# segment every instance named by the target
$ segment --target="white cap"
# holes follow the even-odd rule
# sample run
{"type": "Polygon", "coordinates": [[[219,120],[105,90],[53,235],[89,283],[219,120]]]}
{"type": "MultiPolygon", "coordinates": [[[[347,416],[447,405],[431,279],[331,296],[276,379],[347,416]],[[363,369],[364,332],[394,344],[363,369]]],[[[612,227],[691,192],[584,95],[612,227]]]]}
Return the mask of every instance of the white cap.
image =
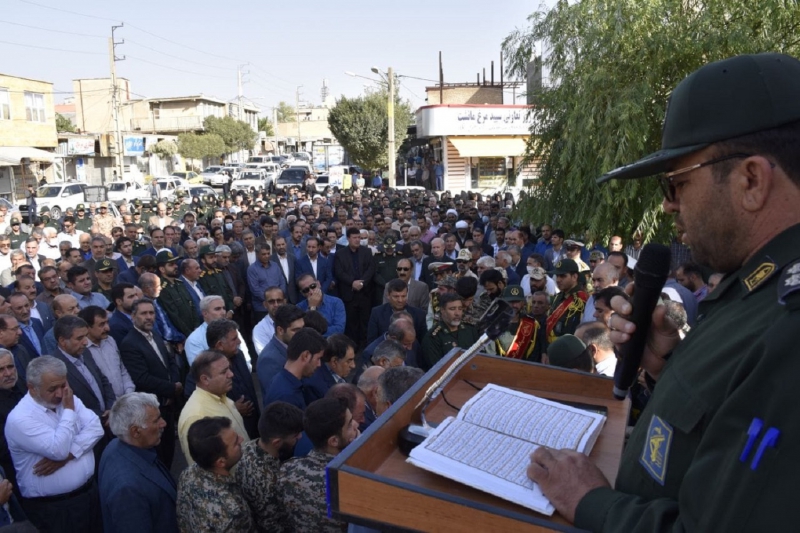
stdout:
{"type": "Polygon", "coordinates": [[[467,229],[469,226],[467,222],[462,220],[458,221],[457,221],[455,226],[457,230],[458,229],[467,229]]]}

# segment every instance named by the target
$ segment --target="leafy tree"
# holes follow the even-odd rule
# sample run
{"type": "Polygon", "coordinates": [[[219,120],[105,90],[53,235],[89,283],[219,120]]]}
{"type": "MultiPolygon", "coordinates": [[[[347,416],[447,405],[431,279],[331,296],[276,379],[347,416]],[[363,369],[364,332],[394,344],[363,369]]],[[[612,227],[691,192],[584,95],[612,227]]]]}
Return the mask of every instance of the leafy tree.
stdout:
{"type": "Polygon", "coordinates": [[[221,118],[210,116],[204,120],[203,126],[207,134],[216,134],[223,140],[225,148],[223,152],[226,154],[241,150],[247,150],[252,149],[257,139],[257,135],[247,123],[237,120],[232,117],[228,116],[221,118]]]}
{"type": "MultiPolygon", "coordinates": [[[[329,127],[334,136],[345,149],[355,163],[370,169],[387,168],[389,163],[387,154],[388,144],[388,95],[385,90],[355,98],[341,97],[330,111],[328,118],[329,127]]],[[[399,147],[406,135],[407,129],[412,119],[411,109],[408,103],[396,98],[394,109],[396,146],[399,147]]]]}
{"type": "Polygon", "coordinates": [[[596,184],[595,179],[610,170],[660,148],[662,123],[669,93],[686,75],[708,62],[739,54],[775,51],[798,55],[800,44],[796,30],[800,25],[800,11],[796,3],[783,0],[763,0],[759,2],[732,2],[722,0],[579,0],[575,2],[560,0],[552,9],[530,15],[527,27],[512,32],[503,43],[509,75],[523,77],[528,63],[539,51],[535,46],[544,42],[548,53],[543,58],[544,71],[550,78],[537,97],[527,156],[541,168],[538,184],[521,199],[519,215],[535,223],[553,222],[567,232],[601,238],[614,234],[629,235],[638,228],[648,238],[666,239],[671,231],[671,222],[660,209],[662,196],[655,180],[650,179],[596,184]]]}
{"type": "Polygon", "coordinates": [[[226,146],[224,141],[219,135],[211,133],[201,134],[191,133],[183,133],[178,136],[178,142],[177,149],[179,154],[183,157],[193,162],[196,159],[202,159],[206,157],[219,157],[226,153],[226,146]]]}
{"type": "Polygon", "coordinates": [[[277,107],[277,123],[283,123],[288,122],[292,120],[296,120],[296,111],[294,107],[284,101],[280,101],[277,107]]]}
{"type": "Polygon", "coordinates": [[[272,121],[268,117],[263,117],[258,120],[258,130],[265,133],[268,137],[274,136],[274,130],[272,121]]]}
{"type": "Polygon", "coordinates": [[[170,140],[162,140],[155,144],[151,149],[152,152],[162,158],[170,157],[178,153],[178,145],[174,141],[170,140]]]}
{"type": "Polygon", "coordinates": [[[57,132],[64,132],[75,133],[76,128],[70,119],[56,112],[56,126],[57,132]]]}

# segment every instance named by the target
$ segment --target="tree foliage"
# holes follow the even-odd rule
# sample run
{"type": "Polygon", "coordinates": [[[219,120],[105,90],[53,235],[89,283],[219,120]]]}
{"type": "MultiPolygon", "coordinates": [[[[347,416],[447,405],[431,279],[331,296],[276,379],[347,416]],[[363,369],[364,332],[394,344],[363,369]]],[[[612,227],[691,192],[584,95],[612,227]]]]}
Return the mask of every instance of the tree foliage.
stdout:
{"type": "Polygon", "coordinates": [[[226,153],[226,146],[224,141],[219,135],[211,133],[199,134],[190,132],[178,135],[178,153],[183,157],[191,160],[198,159],[202,159],[206,157],[219,157],[226,153]]]}
{"type": "Polygon", "coordinates": [[[633,161],[660,148],[662,123],[669,93],[684,77],[705,63],[739,54],[776,51],[797,55],[800,50],[797,29],[800,25],[800,9],[794,0],[763,0],[759,2],[730,2],[726,0],[560,0],[551,10],[530,15],[527,27],[516,30],[504,40],[507,73],[523,77],[530,58],[541,53],[536,47],[541,42],[547,51],[543,59],[544,72],[549,76],[532,111],[533,123],[527,156],[541,165],[538,185],[521,199],[520,216],[535,223],[554,222],[568,232],[601,238],[617,233],[628,236],[638,228],[648,238],[666,238],[672,224],[659,207],[662,197],[655,179],[613,182],[598,186],[594,180],[607,171],[633,161]]]}
{"type": "Polygon", "coordinates": [[[203,121],[204,128],[207,134],[214,134],[220,137],[223,141],[225,147],[222,153],[226,154],[242,150],[248,150],[252,149],[258,137],[257,135],[247,123],[227,116],[221,118],[213,116],[209,116],[203,121]]]}
{"type": "MultiPolygon", "coordinates": [[[[387,168],[389,163],[387,154],[388,146],[388,95],[386,91],[379,91],[365,96],[354,98],[341,97],[330,111],[328,121],[331,132],[355,163],[369,169],[387,168]]],[[[412,121],[411,105],[396,98],[394,109],[396,147],[400,146],[405,138],[408,126],[412,121]]]]}
{"type": "Polygon", "coordinates": [[[274,130],[272,121],[268,117],[263,117],[258,120],[258,131],[263,132],[269,137],[274,136],[274,130]]]}
{"type": "Polygon", "coordinates": [[[153,153],[157,155],[162,158],[170,157],[178,153],[178,145],[174,141],[170,140],[161,140],[154,145],[150,150],[153,153]]]}
{"type": "Polygon", "coordinates": [[[57,132],[62,132],[75,133],[76,128],[70,119],[64,116],[59,113],[56,113],[56,126],[57,132]]]}
{"type": "Polygon", "coordinates": [[[294,107],[284,101],[280,101],[276,109],[277,113],[277,123],[283,123],[288,122],[291,120],[296,120],[296,111],[294,107]]]}

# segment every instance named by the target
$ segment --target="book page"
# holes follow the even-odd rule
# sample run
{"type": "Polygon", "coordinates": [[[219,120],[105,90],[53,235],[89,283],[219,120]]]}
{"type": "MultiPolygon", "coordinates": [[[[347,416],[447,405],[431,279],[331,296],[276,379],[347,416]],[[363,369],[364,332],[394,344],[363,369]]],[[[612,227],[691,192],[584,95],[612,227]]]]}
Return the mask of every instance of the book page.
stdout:
{"type": "Polygon", "coordinates": [[[605,420],[603,415],[582,410],[495,385],[490,383],[462,407],[457,418],[469,423],[541,445],[558,449],[567,449],[589,453],[605,420]]]}
{"type": "Polygon", "coordinates": [[[554,509],[536,484],[527,477],[526,472],[530,454],[538,447],[534,444],[464,422],[451,417],[446,420],[421,444],[411,451],[408,462],[419,467],[547,515],[552,515],[554,509]]]}

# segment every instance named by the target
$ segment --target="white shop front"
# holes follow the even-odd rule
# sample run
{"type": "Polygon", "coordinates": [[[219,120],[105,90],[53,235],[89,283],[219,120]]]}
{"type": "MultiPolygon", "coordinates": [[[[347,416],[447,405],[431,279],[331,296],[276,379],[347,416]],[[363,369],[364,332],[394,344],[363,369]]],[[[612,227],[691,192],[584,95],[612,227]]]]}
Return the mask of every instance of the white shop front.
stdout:
{"type": "Polygon", "coordinates": [[[428,139],[436,158],[442,161],[445,170],[444,189],[457,193],[461,191],[472,191],[489,192],[511,189],[518,190],[535,178],[535,170],[532,165],[521,166],[531,128],[530,107],[523,105],[432,105],[419,108],[416,112],[417,138],[428,139]]]}

